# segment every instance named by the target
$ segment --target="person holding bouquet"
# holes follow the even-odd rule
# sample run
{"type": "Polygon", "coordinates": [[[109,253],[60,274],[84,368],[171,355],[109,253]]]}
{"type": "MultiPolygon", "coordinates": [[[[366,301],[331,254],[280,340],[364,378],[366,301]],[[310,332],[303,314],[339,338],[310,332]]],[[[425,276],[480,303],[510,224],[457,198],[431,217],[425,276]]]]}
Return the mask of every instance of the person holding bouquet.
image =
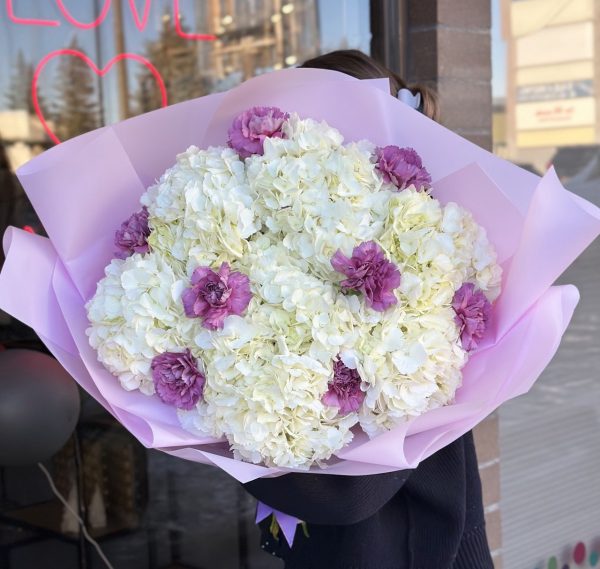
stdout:
{"type": "Polygon", "coordinates": [[[484,150],[438,124],[436,98],[425,87],[408,87],[400,78],[358,51],[343,51],[320,56],[296,68],[260,75],[226,92],[192,100],[105,127],[58,145],[21,167],[17,174],[48,233],[48,238],[10,227],[4,237],[6,260],[0,276],[0,307],[32,327],[69,373],[146,447],[225,470],[259,500],[263,549],[284,559],[287,569],[488,569],[493,566],[486,538],[480,482],[471,429],[506,401],[528,391],[555,353],[580,297],[574,285],[552,285],[561,273],[600,233],[600,209],[563,188],[552,168],[542,179],[484,150]]]}
{"type": "MultiPolygon", "coordinates": [[[[298,518],[306,523],[307,532],[297,531],[292,548],[280,533],[276,538],[272,532],[270,518],[261,522],[261,547],[266,551],[283,559],[287,569],[492,569],[493,565],[486,537],[480,477],[472,433],[468,433],[421,463],[416,469],[369,476],[327,476],[307,474],[289,474],[274,478],[262,478],[246,484],[245,489],[259,500],[275,509],[298,518]]],[[[329,69],[342,72],[360,79],[389,78],[391,94],[404,100],[435,121],[439,114],[435,95],[425,86],[408,87],[399,76],[370,57],[356,50],[342,50],[319,56],[304,63],[301,67],[329,69]]]]}

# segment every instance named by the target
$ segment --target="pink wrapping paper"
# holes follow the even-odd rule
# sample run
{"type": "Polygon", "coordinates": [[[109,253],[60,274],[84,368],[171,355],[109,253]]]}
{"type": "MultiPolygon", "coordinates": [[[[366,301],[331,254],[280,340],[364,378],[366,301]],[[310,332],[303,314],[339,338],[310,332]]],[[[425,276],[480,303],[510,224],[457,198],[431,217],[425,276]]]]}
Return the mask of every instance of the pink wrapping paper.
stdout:
{"type": "Polygon", "coordinates": [[[327,469],[312,468],[311,473],[363,475],[416,467],[418,463],[472,428],[503,402],[527,391],[554,355],[579,299],[575,286],[552,286],[555,280],[600,232],[600,209],[564,189],[552,169],[541,179],[474,145],[388,95],[386,80],[360,81],[334,71],[293,69],[257,77],[226,93],[215,94],[162,109],[78,137],[53,148],[23,166],[17,174],[48,233],[49,240],[11,227],[3,237],[7,259],[0,277],[0,307],[35,329],[46,345],[75,379],[147,447],[157,448],[180,458],[218,466],[242,482],[290,471],[233,460],[226,442],[197,437],[180,428],[174,409],[138,392],[126,392],[99,362],[84,333],[88,323],[84,308],[113,253],[114,230],[138,207],[139,196],[191,143],[201,147],[225,142],[227,129],[235,115],[253,105],[272,105],[326,122],[339,129],[348,141],[366,138],[379,145],[413,146],[422,157],[434,180],[434,195],[443,203],[453,200],[470,209],[477,221],[486,228],[504,269],[503,292],[493,308],[493,324],[482,346],[471,355],[454,403],[419,416],[374,439],[358,432],[353,442],[336,454],[327,469]]]}

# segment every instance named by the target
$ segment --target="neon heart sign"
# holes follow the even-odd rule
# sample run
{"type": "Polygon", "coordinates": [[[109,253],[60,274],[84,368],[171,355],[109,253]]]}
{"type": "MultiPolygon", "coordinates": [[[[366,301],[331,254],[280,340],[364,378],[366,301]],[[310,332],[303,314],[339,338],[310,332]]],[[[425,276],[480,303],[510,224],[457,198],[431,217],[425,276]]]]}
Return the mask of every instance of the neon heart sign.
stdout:
{"type": "Polygon", "coordinates": [[[59,145],[60,141],[48,124],[45,118],[39,103],[38,92],[38,83],[40,74],[48,62],[55,58],[63,56],[68,56],[77,57],[84,61],[98,76],[102,77],[112,68],[114,64],[122,60],[128,59],[136,61],[147,67],[155,78],[157,84],[161,94],[161,106],[167,106],[167,93],[165,85],[161,75],[154,65],[142,56],[131,53],[121,53],[110,60],[103,68],[99,68],[87,55],[77,50],[71,49],[60,49],[49,53],[38,63],[33,76],[31,91],[32,99],[35,111],[44,129],[53,142],[59,145]]]}
{"type": "MultiPolygon", "coordinates": [[[[121,53],[112,59],[101,69],[85,54],[76,50],[66,48],[56,50],[47,54],[37,65],[31,85],[31,93],[34,109],[44,129],[48,134],[52,141],[58,144],[59,140],[48,124],[40,107],[37,92],[39,77],[41,72],[47,63],[54,58],[61,56],[71,56],[80,58],[100,77],[104,76],[116,62],[126,59],[131,59],[146,66],[150,71],[155,79],[161,94],[162,107],[167,105],[167,95],[164,82],[157,68],[149,61],[140,55],[132,53],[121,53]]],[[[53,0],[64,21],[36,18],[34,14],[26,15],[22,12],[27,8],[32,9],[33,3],[25,4],[21,3],[16,11],[17,0],[5,0],[5,10],[9,21],[16,25],[25,26],[54,27],[62,26],[65,22],[82,31],[98,28],[106,19],[110,11],[112,0],[103,0],[102,8],[93,21],[83,22],[75,18],[67,6],[67,0],[53,0]]],[[[172,0],[173,20],[176,34],[189,41],[213,41],[218,38],[212,34],[192,33],[184,31],[182,24],[181,4],[184,0],[172,0]]],[[[144,0],[143,12],[137,8],[141,0],[129,0],[129,9],[135,25],[139,31],[144,31],[148,22],[152,0],[144,0]]],[[[188,7],[191,0],[187,0],[188,7]]]]}

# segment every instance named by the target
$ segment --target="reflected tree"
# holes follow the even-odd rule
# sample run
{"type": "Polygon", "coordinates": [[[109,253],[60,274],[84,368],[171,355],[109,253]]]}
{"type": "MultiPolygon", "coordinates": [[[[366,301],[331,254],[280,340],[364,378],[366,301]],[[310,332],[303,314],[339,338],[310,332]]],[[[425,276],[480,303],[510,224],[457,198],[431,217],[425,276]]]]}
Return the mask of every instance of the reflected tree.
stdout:
{"type": "MultiPolygon", "coordinates": [[[[178,35],[172,21],[172,16],[168,13],[164,13],[162,17],[162,27],[159,37],[155,40],[146,43],[144,56],[158,69],[166,86],[169,104],[180,102],[201,96],[209,92],[210,86],[206,78],[201,72],[198,62],[197,42],[188,40],[178,35]]],[[[137,113],[147,112],[159,108],[161,104],[160,92],[156,84],[156,80],[150,71],[145,69],[137,76],[138,86],[134,96],[137,113]]],[[[186,31],[182,23],[182,28],[186,31]]]]}
{"type": "MultiPolygon", "coordinates": [[[[19,49],[14,65],[14,71],[6,95],[6,105],[9,110],[26,110],[30,114],[35,114],[31,93],[31,89],[34,73],[34,67],[32,63],[26,60],[23,52],[19,49]]],[[[42,110],[45,110],[45,100],[38,87],[38,101],[42,110]]]]}
{"type": "MultiPolygon", "coordinates": [[[[60,57],[55,84],[55,97],[51,115],[56,125],[55,130],[60,140],[65,140],[100,127],[99,107],[95,84],[95,80],[92,70],[81,58],[72,56],[60,57]]],[[[85,53],[75,38],[70,43],[69,48],[85,53]]]]}

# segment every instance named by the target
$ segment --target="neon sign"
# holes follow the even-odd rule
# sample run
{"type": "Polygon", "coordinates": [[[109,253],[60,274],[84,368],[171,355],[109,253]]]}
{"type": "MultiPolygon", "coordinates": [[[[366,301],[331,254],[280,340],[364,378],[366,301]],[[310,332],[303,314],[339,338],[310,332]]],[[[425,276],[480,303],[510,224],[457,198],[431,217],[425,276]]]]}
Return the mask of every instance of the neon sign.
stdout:
{"type": "MultiPolygon", "coordinates": [[[[129,59],[140,63],[148,68],[155,79],[161,95],[161,106],[167,106],[167,93],[164,81],[159,71],[150,61],[138,54],[126,52],[117,54],[103,68],[99,68],[87,55],[77,50],[69,49],[59,49],[49,53],[43,57],[36,67],[31,86],[31,93],[34,109],[45,131],[54,143],[59,145],[60,141],[48,124],[41,109],[37,92],[40,73],[49,61],[60,56],[66,56],[77,57],[83,60],[98,76],[103,77],[117,61],[129,59]]],[[[68,24],[82,30],[87,30],[99,27],[105,20],[110,10],[112,0],[105,0],[101,10],[96,19],[91,22],[82,22],[76,19],[66,7],[63,0],[54,0],[58,9],[68,24]]],[[[15,14],[15,0],[6,0],[6,12],[10,21],[17,25],[56,27],[64,24],[58,20],[48,20],[23,16],[15,14]]],[[[181,22],[180,0],[173,0],[173,18],[177,35],[187,40],[202,41],[213,41],[217,39],[215,35],[184,32],[181,22]]],[[[139,31],[143,31],[148,23],[151,0],[146,0],[141,18],[135,0],[129,0],[129,7],[136,26],[139,31]]]]}
{"type": "Polygon", "coordinates": [[[25,25],[52,26],[59,26],[60,22],[56,20],[44,20],[28,18],[22,18],[15,15],[13,5],[13,0],[6,0],[6,9],[8,17],[13,23],[25,25]]]}
{"type": "Polygon", "coordinates": [[[135,0],[129,0],[130,7],[136,26],[138,30],[143,31],[147,23],[149,15],[151,0],[146,0],[145,2],[143,15],[141,21],[135,4],[135,0]]]}
{"type": "MultiPolygon", "coordinates": [[[[187,33],[182,30],[181,21],[181,15],[179,11],[179,0],[174,0],[174,13],[175,27],[177,34],[181,37],[185,39],[204,41],[212,41],[217,39],[215,35],[199,34],[191,34],[187,33]]],[[[134,0],[129,0],[132,2],[134,0]]]]}
{"type": "Polygon", "coordinates": [[[105,75],[116,62],[126,59],[130,59],[143,64],[149,69],[155,78],[161,94],[161,107],[167,106],[167,91],[162,77],[157,68],[145,58],[139,55],[131,53],[121,53],[113,58],[101,69],[86,55],[78,50],[68,49],[60,49],[49,53],[40,61],[35,70],[32,82],[31,93],[35,111],[44,129],[50,137],[58,145],[60,141],[48,124],[42,112],[37,93],[37,87],[40,73],[47,63],[55,57],[64,56],[73,56],[82,59],[95,73],[101,77],[105,75]]]}
{"type": "Polygon", "coordinates": [[[73,17],[63,4],[63,0],[55,0],[58,7],[61,12],[67,21],[71,24],[78,28],[83,29],[90,29],[94,28],[98,26],[103,22],[107,15],[110,8],[111,0],[106,0],[100,13],[97,18],[93,22],[89,23],[84,23],[80,22],[73,17]]]}
{"type": "MultiPolygon", "coordinates": [[[[54,0],[55,3],[62,15],[68,23],[80,29],[86,30],[95,28],[102,24],[106,18],[110,10],[111,4],[111,0],[105,0],[101,11],[97,18],[93,21],[88,23],[81,22],[74,17],[66,7],[63,0],[54,0]]],[[[56,27],[62,25],[60,21],[56,20],[47,20],[36,18],[27,18],[16,15],[14,5],[16,0],[6,0],[6,12],[9,20],[16,24],[22,25],[45,26],[56,27]]],[[[213,41],[218,38],[212,34],[188,33],[183,30],[181,24],[181,17],[180,0],[173,0],[173,18],[175,22],[175,29],[177,34],[181,37],[185,39],[200,41],[213,41]]],[[[145,0],[143,13],[141,18],[135,2],[135,0],[129,0],[129,6],[136,26],[141,32],[145,29],[148,19],[152,0],[145,0]]]]}

